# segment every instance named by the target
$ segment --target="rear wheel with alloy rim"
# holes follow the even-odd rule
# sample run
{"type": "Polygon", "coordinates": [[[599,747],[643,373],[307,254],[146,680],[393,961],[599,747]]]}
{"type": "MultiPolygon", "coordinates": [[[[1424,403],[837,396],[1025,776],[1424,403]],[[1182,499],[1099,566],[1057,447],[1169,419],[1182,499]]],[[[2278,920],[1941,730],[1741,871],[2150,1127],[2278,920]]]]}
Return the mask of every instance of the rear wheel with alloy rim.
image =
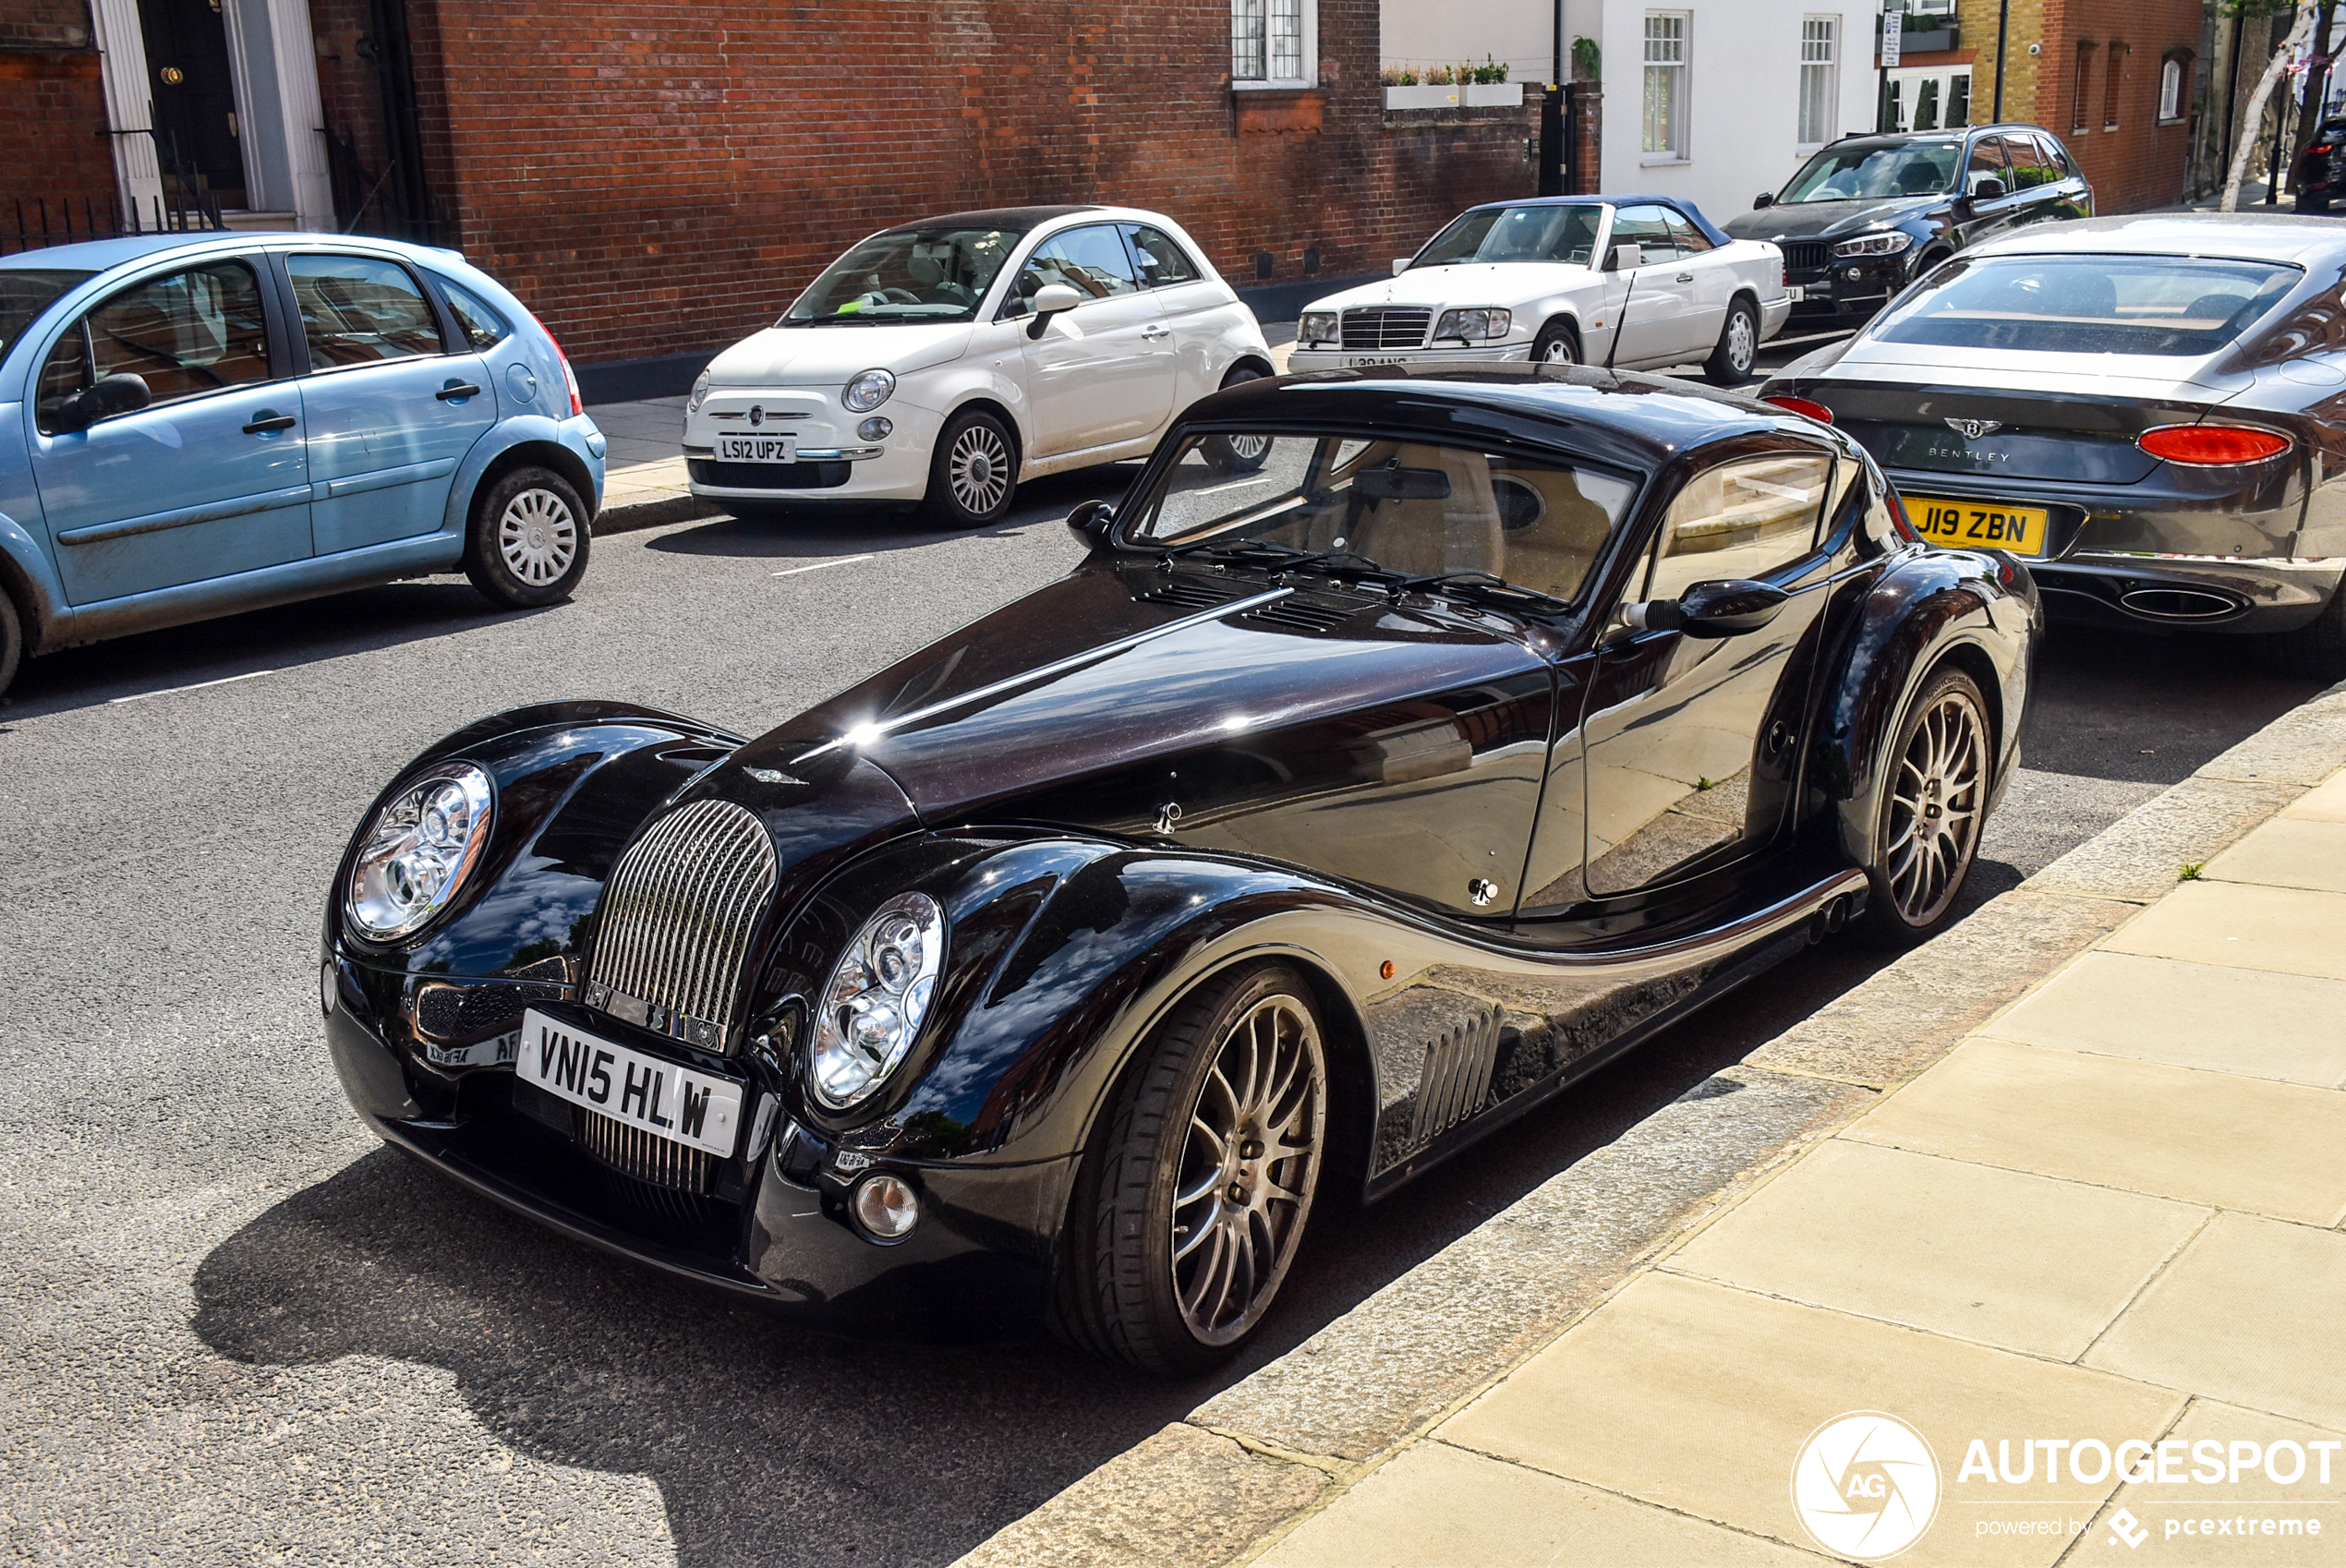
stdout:
{"type": "Polygon", "coordinates": [[[567,598],[585,574],[590,548],[590,513],[577,491],[566,478],[550,469],[525,465],[509,471],[486,488],[476,501],[463,565],[475,586],[493,602],[510,608],[538,608],[567,598]]]}
{"type": "Polygon", "coordinates": [[[1756,308],[1747,296],[1738,296],[1732,300],[1717,343],[1705,365],[1706,379],[1722,386],[1737,386],[1749,378],[1759,347],[1760,327],[1756,308]]]}
{"type": "MultiPolygon", "coordinates": [[[[1212,435],[1201,441],[1199,452],[1209,467],[1225,474],[1250,473],[1260,469],[1269,455],[1273,439],[1261,435],[1212,435]]],[[[1264,377],[1260,370],[1247,367],[1234,368],[1224,379],[1220,390],[1227,390],[1264,377]]]]}
{"type": "Polygon", "coordinates": [[[934,449],[923,514],[932,523],[949,528],[976,528],[995,523],[1008,513],[1016,489],[1017,461],[1014,439],[1002,419],[985,409],[967,409],[949,419],[934,449]]]}
{"type": "Polygon", "coordinates": [[[1183,1001],[1154,1036],[1118,1096],[1098,1144],[1085,1164],[1070,1213],[1054,1316],[1058,1332],[1084,1347],[1152,1371],[1185,1373],[1223,1359],[1254,1333],[1273,1303],[1300,1244],[1323,1171],[1329,1083],[1323,1031],[1304,978],[1288,966],[1272,965],[1209,982],[1183,1001]]]}
{"type": "Polygon", "coordinates": [[[1895,746],[1889,754],[1878,800],[1875,863],[1867,869],[1872,885],[1866,920],[1875,936],[1900,947],[1919,942],[1951,923],[1959,894],[1976,861],[1989,788],[1993,759],[1983,699],[1976,682],[1960,669],[1941,669],[1926,683],[1898,730],[1895,746]]]}
{"type": "Polygon", "coordinates": [[[1544,326],[1535,341],[1532,355],[1534,362],[1545,364],[1576,365],[1581,363],[1580,346],[1577,334],[1568,322],[1555,321],[1544,326]]]}

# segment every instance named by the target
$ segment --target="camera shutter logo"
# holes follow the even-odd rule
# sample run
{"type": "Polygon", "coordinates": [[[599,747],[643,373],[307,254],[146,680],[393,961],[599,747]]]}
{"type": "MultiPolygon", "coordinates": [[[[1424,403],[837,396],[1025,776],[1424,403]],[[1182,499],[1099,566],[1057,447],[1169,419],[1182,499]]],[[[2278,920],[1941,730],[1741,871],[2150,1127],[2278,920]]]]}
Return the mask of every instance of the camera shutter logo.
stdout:
{"type": "Polygon", "coordinates": [[[1933,1522],[1941,1501],[1941,1475],[1935,1454],[1918,1430],[1893,1416],[1863,1410],[1837,1417],[1815,1429],[1802,1445],[1792,1471],[1792,1502],[1806,1530],[1825,1550],[1860,1562],[1892,1558],[1917,1541],[1933,1522]]]}

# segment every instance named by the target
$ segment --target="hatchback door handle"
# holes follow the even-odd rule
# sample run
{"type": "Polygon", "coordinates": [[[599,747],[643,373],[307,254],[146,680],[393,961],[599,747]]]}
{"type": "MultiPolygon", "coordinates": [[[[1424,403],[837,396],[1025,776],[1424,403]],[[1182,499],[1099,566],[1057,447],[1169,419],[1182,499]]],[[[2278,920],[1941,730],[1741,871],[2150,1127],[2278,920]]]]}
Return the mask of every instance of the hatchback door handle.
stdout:
{"type": "Polygon", "coordinates": [[[435,392],[435,398],[443,401],[466,398],[479,394],[483,389],[477,384],[455,382],[445,386],[435,392]]]}
{"type": "Polygon", "coordinates": [[[292,428],[297,422],[295,416],[279,414],[272,410],[265,409],[258,411],[252,421],[242,426],[243,433],[257,434],[292,428]]]}
{"type": "Polygon", "coordinates": [[[1144,326],[1141,335],[1145,339],[1153,340],[1169,336],[1169,328],[1160,323],[1144,326]]]}

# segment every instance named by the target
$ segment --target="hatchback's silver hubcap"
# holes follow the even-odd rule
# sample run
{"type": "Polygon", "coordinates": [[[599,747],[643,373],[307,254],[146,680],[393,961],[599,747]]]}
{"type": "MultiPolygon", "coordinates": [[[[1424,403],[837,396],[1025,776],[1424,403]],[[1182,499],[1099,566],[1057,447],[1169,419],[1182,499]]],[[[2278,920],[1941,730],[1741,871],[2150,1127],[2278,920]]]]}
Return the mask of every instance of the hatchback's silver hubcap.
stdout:
{"type": "Polygon", "coordinates": [[[975,515],[989,513],[1002,503],[1010,484],[1009,452],[998,436],[989,428],[980,425],[965,429],[956,440],[949,456],[949,478],[955,499],[964,511],[975,515]]]}
{"type": "Polygon", "coordinates": [[[1927,712],[1899,760],[1889,803],[1888,841],[1885,867],[1892,897],[1901,915],[1913,924],[1923,925],[1941,913],[1956,891],[1977,847],[1986,772],[1983,722],[1969,696],[1957,692],[1945,694],[1927,712]]]}
{"type": "Polygon", "coordinates": [[[514,575],[531,586],[545,586],[561,579],[577,556],[578,526],[569,505],[559,495],[542,488],[531,488],[512,498],[500,519],[497,537],[501,557],[514,575]]]}
{"type": "Polygon", "coordinates": [[[1207,1345],[1230,1344],[1250,1330],[1274,1297],[1300,1239],[1316,1188],[1325,1114],[1325,1068],[1320,1038],[1311,1013],[1297,997],[1282,995],[1265,998],[1249,1009],[1224,1037],[1190,1117],[1172,1211],[1171,1256],[1179,1306],[1192,1334],[1207,1345]]]}

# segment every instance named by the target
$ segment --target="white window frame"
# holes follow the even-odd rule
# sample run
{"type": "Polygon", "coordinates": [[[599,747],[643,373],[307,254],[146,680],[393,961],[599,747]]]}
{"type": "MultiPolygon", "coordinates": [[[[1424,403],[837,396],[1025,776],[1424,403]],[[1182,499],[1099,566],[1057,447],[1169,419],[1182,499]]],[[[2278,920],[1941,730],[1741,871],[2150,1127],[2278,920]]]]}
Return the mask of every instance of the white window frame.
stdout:
{"type": "Polygon", "coordinates": [[[1956,0],[1908,0],[1906,10],[1914,14],[1954,17],[1956,10],[1956,0]]]}
{"type": "Polygon", "coordinates": [[[1288,90],[1318,87],[1318,0],[1231,0],[1231,85],[1234,90],[1288,90]],[[1238,36],[1241,18],[1250,12],[1260,14],[1264,26],[1264,76],[1240,76],[1240,72],[1252,63],[1240,60],[1238,36]],[[1300,27],[1298,71],[1292,76],[1274,74],[1279,65],[1277,41],[1272,30],[1282,11],[1290,13],[1300,27]]]}
{"type": "Polygon", "coordinates": [[[1646,24],[1641,40],[1641,104],[1640,165],[1647,166],[1691,163],[1690,115],[1691,100],[1692,12],[1678,10],[1649,10],[1643,15],[1646,24]],[[1674,96],[1675,141],[1673,147],[1657,150],[1645,149],[1645,134],[1651,109],[1642,89],[1652,82],[1654,70],[1675,70],[1677,89],[1674,96]],[[1675,21],[1679,25],[1675,40],[1654,38],[1652,25],[1655,21],[1675,21]],[[1655,60],[1655,44],[1675,42],[1676,59],[1655,60]]]}
{"type": "Polygon", "coordinates": [[[2170,125],[2180,122],[2183,118],[2183,75],[2182,59],[2170,55],[2162,61],[2159,94],[2156,118],[2159,125],[2170,125]]]}
{"type": "Polygon", "coordinates": [[[1795,110],[1797,117],[1806,103],[1809,70],[1816,67],[1821,75],[1822,134],[1813,139],[1800,134],[1809,127],[1796,124],[1796,151],[1803,154],[1812,152],[1837,139],[1839,123],[1840,15],[1811,14],[1802,17],[1799,65],[1800,100],[1795,110]]]}

